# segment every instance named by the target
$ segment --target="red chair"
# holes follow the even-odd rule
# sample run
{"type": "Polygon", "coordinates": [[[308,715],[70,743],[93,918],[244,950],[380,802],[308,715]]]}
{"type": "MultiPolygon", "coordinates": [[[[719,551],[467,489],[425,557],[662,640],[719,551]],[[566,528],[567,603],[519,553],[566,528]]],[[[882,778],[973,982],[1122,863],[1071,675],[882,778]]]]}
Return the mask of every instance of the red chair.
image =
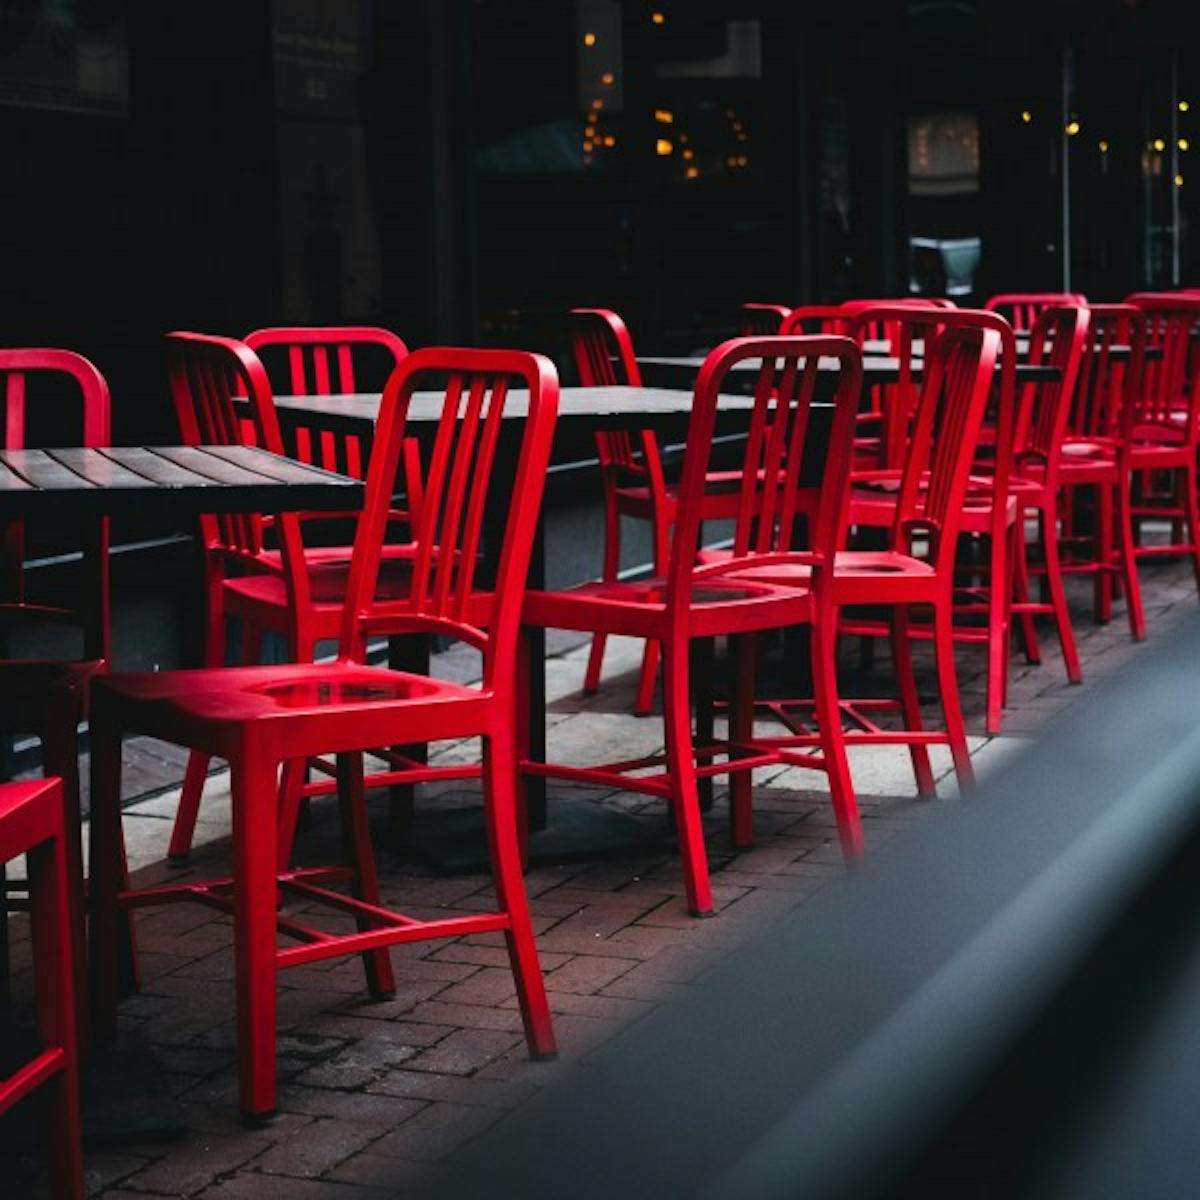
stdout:
{"type": "MultiPolygon", "coordinates": [[[[655,575],[665,574],[677,501],[677,487],[666,482],[657,436],[645,428],[635,436],[625,430],[600,432],[595,435],[605,512],[605,532],[602,578],[616,581],[620,568],[620,520],[622,516],[651,522],[653,567],[655,575]]],[[[621,318],[609,309],[571,309],[568,335],[581,386],[643,386],[629,331],[621,318]]],[[[705,520],[732,517],[735,494],[741,472],[717,471],[710,473],[705,502],[705,520]]],[[[650,712],[657,674],[659,648],[655,641],[646,641],[634,710],[638,716],[650,712]]],[[[599,687],[606,634],[595,633],[585,671],[584,692],[591,693],[599,687]]]]}
{"type": "Polygon", "coordinates": [[[1134,398],[1144,374],[1146,321],[1139,309],[1131,305],[1090,305],[1090,325],[1067,428],[1060,452],[1059,479],[1066,492],[1063,507],[1066,556],[1062,568],[1064,573],[1090,573],[1095,578],[1094,620],[1106,623],[1111,617],[1114,581],[1120,580],[1124,593],[1132,638],[1141,641],[1147,636],[1133,534],[1132,471],[1131,463],[1134,398]],[[1084,488],[1095,491],[1091,530],[1084,534],[1076,524],[1066,524],[1076,507],[1077,493],[1084,488]],[[1129,361],[1113,355],[1113,346],[1129,346],[1129,361]]]}
{"type": "Polygon", "coordinates": [[[790,310],[779,329],[779,334],[783,336],[796,336],[816,334],[844,334],[847,321],[846,313],[839,305],[803,305],[790,310]]]}
{"type": "MultiPolygon", "coordinates": [[[[304,580],[286,580],[285,558],[272,543],[279,540],[275,518],[246,515],[233,518],[202,518],[201,526],[205,552],[206,613],[205,663],[212,668],[226,663],[226,619],[237,618],[243,626],[242,658],[247,665],[259,661],[262,638],[269,632],[284,638],[291,661],[311,661],[320,642],[338,638],[351,548],[345,545],[304,546],[302,555],[289,561],[303,565],[304,580]]],[[[208,353],[206,338],[189,334],[170,334],[167,356],[173,399],[185,443],[218,444],[238,440],[283,453],[283,441],[269,383],[260,360],[250,366],[239,419],[227,375],[214,369],[211,380],[201,362],[208,353]]],[[[331,387],[351,392],[356,385],[352,348],[371,347],[392,370],[405,357],[404,343],[384,329],[271,328],[250,333],[246,344],[286,353],[287,385],[296,394],[331,394],[331,387]]],[[[391,528],[404,530],[399,540],[390,540],[383,551],[391,579],[402,579],[407,568],[391,561],[412,558],[410,519],[420,497],[420,467],[416,439],[407,440],[404,450],[404,483],[410,506],[407,511],[390,510],[391,528]]],[[[190,754],[169,849],[172,858],[183,858],[190,851],[209,762],[204,754],[190,754]]],[[[337,438],[323,432],[317,447],[302,428],[297,431],[297,449],[304,461],[363,477],[363,452],[358,437],[337,438]]],[[[337,787],[329,770],[317,762],[318,779],[304,784],[299,766],[288,768],[287,787],[293,795],[327,794],[337,787]]],[[[307,514],[292,514],[285,522],[295,532],[307,526],[307,514]]],[[[322,522],[340,516],[356,521],[359,514],[312,514],[322,522]]]]}
{"type": "MultiPolygon", "coordinates": [[[[557,409],[558,383],[549,361],[523,352],[433,348],[414,352],[397,368],[384,391],[367,480],[367,503],[358,527],[337,661],[109,676],[98,682],[93,696],[92,953],[97,1036],[111,1036],[115,1028],[120,909],[189,898],[233,911],[242,1112],[255,1118],[275,1110],[276,974],[285,967],[361,953],[371,994],[384,996],[394,989],[388,945],[499,930],[506,937],[531,1052],[550,1056],[555,1046],[521,875],[517,804],[518,625],[557,409]],[[499,911],[422,920],[380,907],[363,785],[363,751],[400,741],[426,742],[469,737],[484,739],[485,808],[499,911]],[[123,881],[120,803],[121,735],[139,731],[229,760],[233,776],[233,877],[131,891],[123,881]],[[279,858],[275,776],[282,762],[337,752],[347,867],[285,870],[279,858]],[[415,389],[437,383],[447,395],[427,477],[409,586],[399,600],[378,591],[389,503],[401,459],[408,405],[415,389]],[[367,637],[413,632],[446,634],[481,651],[484,675],[478,687],[362,664],[367,637]],[[473,586],[486,507],[506,503],[508,516],[494,590],[483,594],[473,586]],[[528,392],[528,417],[518,424],[520,451],[512,478],[491,479],[507,407],[517,387],[528,392]],[[279,890],[353,915],[359,932],[339,935],[276,909],[279,890]],[[349,880],[351,896],[330,889],[330,880],[349,880]],[[277,948],[277,931],[298,944],[277,948]]],[[[239,376],[253,396],[257,360],[239,343],[210,339],[209,363],[239,376]]],[[[284,555],[298,554],[296,540],[281,517],[284,555]]]]}
{"type": "Polygon", "coordinates": [[[709,354],[697,379],[666,570],[654,578],[636,582],[605,578],[560,592],[530,592],[523,616],[524,625],[626,635],[656,641],[663,653],[665,756],[579,768],[552,763],[525,762],[527,772],[646,793],[669,801],[678,833],[689,909],[696,915],[711,915],[713,904],[700,812],[698,781],[723,773],[736,773],[731,792],[732,834],[736,846],[751,840],[749,775],[754,767],[788,760],[827,771],[843,849],[851,860],[861,853],[861,831],[836,716],[836,680],[831,667],[836,616],[823,580],[844,529],[850,443],[861,380],[860,353],[846,338],[734,338],[709,354]],[[825,715],[821,759],[760,747],[752,730],[754,653],[753,633],[808,623],[813,643],[817,701],[825,715]],[[755,358],[760,361],[743,472],[735,495],[736,532],[733,553],[704,566],[697,562],[719,391],[733,366],[755,358]],[[737,666],[728,743],[694,747],[691,723],[690,644],[728,634],[737,666]],[[810,526],[808,551],[792,552],[793,536],[802,515],[800,468],[822,355],[838,359],[840,374],[818,510],[810,526]],[[813,570],[804,587],[728,577],[736,572],[800,562],[813,570]]]}
{"type": "MultiPolygon", "coordinates": [[[[0,733],[35,734],[41,743],[44,773],[62,778],[63,822],[72,922],[82,963],[82,876],[77,728],[86,715],[88,680],[105,668],[109,657],[108,521],[104,518],[82,532],[84,554],[77,603],[40,603],[28,594],[24,577],[25,531],[20,522],[10,522],[4,529],[0,560],[0,634],[48,624],[81,630],[81,656],[73,661],[0,659],[0,733]]],[[[40,349],[0,349],[0,381],[4,403],[4,422],[0,442],[6,450],[20,450],[28,446],[27,425],[45,413],[50,396],[46,386],[60,388],[59,407],[70,391],[73,397],[68,421],[75,431],[64,437],[65,420],[54,422],[54,441],[92,447],[110,445],[110,402],[108,386],[93,363],[69,350],[40,349]]]]}
{"type": "Polygon", "coordinates": [[[984,309],[1004,315],[1016,332],[1026,332],[1032,329],[1037,317],[1046,309],[1052,307],[1087,305],[1087,297],[1081,293],[1061,292],[1037,292],[1033,293],[1003,293],[994,295],[985,302],[984,309]]]}
{"type": "MultiPolygon", "coordinates": [[[[982,576],[982,584],[957,588],[953,637],[958,642],[985,644],[988,651],[986,729],[999,733],[1007,689],[1011,613],[1021,616],[1029,660],[1040,662],[1032,615],[1046,613],[1054,617],[1070,682],[1082,681],[1064,588],[1057,542],[1059,449],[1083,351],[1088,319],[1086,308],[1045,309],[1031,334],[1029,362],[1036,365],[1046,361],[1057,368],[1055,379],[1024,383],[1013,402],[1015,343],[1011,329],[999,314],[966,310],[941,318],[947,324],[995,328],[1002,341],[1001,376],[995,440],[974,465],[958,522],[959,532],[989,538],[987,563],[959,567],[965,574],[982,576]],[[1023,515],[1029,510],[1038,513],[1049,601],[1031,601],[1028,594],[1023,515]],[[1019,597],[1010,600],[1014,572],[1019,597]],[[987,618],[982,628],[968,622],[979,617],[987,618]]],[[[870,472],[859,476],[864,486],[855,492],[851,508],[851,524],[883,527],[895,516],[894,469],[869,481],[870,472]]],[[[875,622],[845,622],[845,632],[879,632],[875,622]]],[[[911,636],[933,637],[930,626],[913,624],[911,636]]]]}
{"type": "Polygon", "coordinates": [[[1172,521],[1172,534],[1168,544],[1136,545],[1135,554],[1139,558],[1187,554],[1192,557],[1198,592],[1200,588],[1200,506],[1197,499],[1197,452],[1200,445],[1200,387],[1194,333],[1200,317],[1200,297],[1163,293],[1134,293],[1125,300],[1142,311],[1146,319],[1146,346],[1158,348],[1162,358],[1145,363],[1140,383],[1133,395],[1131,468],[1143,486],[1142,502],[1134,505],[1135,527],[1145,517],[1166,517],[1172,521]],[[1163,505],[1145,504],[1152,479],[1162,474],[1174,477],[1173,498],[1163,505]]]}
{"type": "Polygon", "coordinates": [[[77,1049],[73,939],[70,871],[65,850],[64,807],[61,780],[0,784],[0,865],[25,854],[29,879],[32,945],[37,1017],[42,1049],[8,1077],[0,1077],[0,1117],[41,1085],[50,1084],[53,1096],[47,1122],[50,1193],[56,1200],[83,1197],[77,1049]]]}
{"type": "Polygon", "coordinates": [[[783,322],[792,310],[788,306],[776,304],[747,302],[741,305],[738,329],[738,336],[774,335],[779,333],[783,322]]]}

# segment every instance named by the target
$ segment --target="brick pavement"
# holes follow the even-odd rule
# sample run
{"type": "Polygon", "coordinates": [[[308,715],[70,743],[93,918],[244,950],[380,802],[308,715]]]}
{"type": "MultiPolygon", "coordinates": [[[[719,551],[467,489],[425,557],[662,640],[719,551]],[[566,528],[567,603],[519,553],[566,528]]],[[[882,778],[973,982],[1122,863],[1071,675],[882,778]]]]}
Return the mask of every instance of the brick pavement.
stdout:
{"type": "MultiPolygon", "coordinates": [[[[461,1146],[541,1088],[569,1077],[579,1059],[642,1015],[703,982],[706,969],[768,921],[793,913],[823,886],[854,886],[843,870],[821,776],[794,768],[763,774],[755,788],[757,845],[737,854],[725,845],[723,802],[706,818],[719,917],[703,922],[687,916],[678,864],[668,851],[534,868],[527,877],[545,977],[562,1052],[556,1063],[530,1063],[525,1056],[516,1001],[498,934],[395,948],[397,997],[378,1004],[366,999],[357,960],[337,960],[283,973],[280,980],[280,1114],[266,1127],[246,1129],[236,1116],[236,1064],[229,921],[202,908],[181,906],[139,913],[144,987],[122,1005],[122,1025],[153,1047],[188,1132],[181,1141],[122,1145],[86,1154],[87,1190],[106,1200],[188,1195],[210,1200],[373,1200],[417,1194],[461,1146]]],[[[1120,611],[1109,627],[1091,625],[1086,583],[1074,579],[1069,586],[1085,675],[1083,689],[1067,687],[1057,652],[1047,645],[1042,666],[1015,665],[1004,737],[972,736],[973,755],[984,773],[1086,691],[1098,686],[1137,654],[1120,611]]],[[[654,745],[660,722],[628,716],[638,649],[627,644],[614,650],[615,679],[592,698],[578,695],[584,651],[564,650],[549,665],[552,756],[586,750],[599,736],[654,745]]],[[[915,801],[905,752],[858,750],[852,761],[868,845],[874,853],[940,803],[915,801]]],[[[380,868],[386,898],[418,911],[472,910],[489,902],[490,885],[483,876],[437,876],[421,864],[381,849],[380,868]]],[[[1160,639],[1195,609],[1194,584],[1186,565],[1158,564],[1144,568],[1150,638],[1160,639]]],[[[130,807],[128,823],[140,882],[180,875],[161,858],[175,799],[171,793],[130,807]]],[[[206,799],[199,845],[186,871],[218,869],[227,852],[227,803],[206,799]]],[[[981,650],[966,648],[958,656],[970,728],[980,729],[984,681],[981,650]]],[[[846,689],[869,689],[887,677],[886,655],[865,675],[849,647],[843,656],[846,689]]],[[[4,1197],[40,1194],[29,1160],[18,1154],[5,1175],[4,1197]]],[[[319,808],[305,836],[308,853],[318,856],[335,834],[333,817],[319,808]]],[[[27,945],[21,919],[13,917],[18,998],[28,996],[27,945]]],[[[423,807],[467,802],[470,789],[458,784],[422,798],[423,807]]],[[[613,795],[599,801],[632,811],[655,810],[645,798],[613,795]]],[[[931,679],[929,654],[917,656],[922,681],[931,679]]]]}

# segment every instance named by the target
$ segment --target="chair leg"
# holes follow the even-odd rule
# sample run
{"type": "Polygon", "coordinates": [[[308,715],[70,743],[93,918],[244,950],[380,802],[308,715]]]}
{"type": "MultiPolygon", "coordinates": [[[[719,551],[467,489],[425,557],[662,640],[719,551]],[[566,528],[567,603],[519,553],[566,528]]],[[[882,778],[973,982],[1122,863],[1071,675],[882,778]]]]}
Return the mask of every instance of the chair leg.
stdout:
{"type": "Polygon", "coordinates": [[[1115,560],[1113,544],[1114,496],[1112,487],[1106,483],[1097,486],[1097,511],[1096,554],[1097,568],[1094,581],[1094,619],[1097,623],[1106,624],[1111,620],[1114,578],[1112,570],[1115,560]]]}
{"type": "Polygon", "coordinates": [[[61,1046],[64,1061],[52,1082],[53,1097],[49,1114],[51,1194],[55,1197],[82,1197],[83,1191],[76,1026],[78,1017],[73,1001],[78,992],[76,981],[83,968],[73,949],[77,933],[70,896],[74,883],[62,840],[56,839],[30,850],[28,860],[32,939],[38,1024],[43,1046],[61,1046]]]}
{"type": "Polygon", "coordinates": [[[953,623],[950,601],[934,604],[934,636],[935,654],[941,700],[948,740],[960,791],[964,791],[973,786],[974,776],[966,740],[965,726],[962,714],[954,656],[953,623]]]}
{"type": "Polygon", "coordinates": [[[506,941],[520,1005],[527,1043],[533,1058],[544,1059],[555,1057],[557,1049],[544,983],[537,954],[527,896],[521,872],[521,859],[517,833],[517,799],[519,768],[514,719],[503,730],[484,739],[484,764],[485,810],[493,874],[499,907],[509,918],[506,941]]]}
{"type": "Polygon", "coordinates": [[[1187,514],[1188,534],[1188,542],[1191,549],[1194,572],[1198,594],[1200,594],[1200,501],[1197,494],[1197,469],[1194,457],[1182,471],[1185,493],[1183,506],[1187,514]]]}
{"type": "Polygon", "coordinates": [[[860,818],[846,752],[837,687],[836,651],[838,618],[836,610],[822,611],[819,605],[810,626],[810,656],[813,686],[814,708],[831,795],[831,800],[844,858],[849,865],[863,858],[864,842],[860,818]]]}
{"type": "MultiPolygon", "coordinates": [[[[354,873],[351,887],[353,896],[370,904],[379,906],[380,896],[365,794],[363,753],[337,755],[338,797],[342,828],[343,851],[354,873]]],[[[362,953],[368,989],[376,1000],[395,996],[395,981],[389,950],[384,946],[362,953]]],[[[359,917],[358,924],[359,931],[368,931],[373,925],[364,917],[359,917]]]]}
{"type": "Polygon", "coordinates": [[[290,865],[303,802],[302,788],[307,774],[307,759],[298,758],[285,761],[282,767],[278,791],[279,817],[277,847],[278,862],[282,868],[290,865]]]}
{"type": "MultiPolygon", "coordinates": [[[[756,658],[756,639],[751,633],[730,637],[730,652],[733,662],[734,681],[730,701],[728,737],[731,743],[748,743],[753,736],[754,698],[756,658]]],[[[734,848],[745,848],[753,845],[752,802],[752,771],[732,771],[729,778],[731,837],[734,848]]]]}
{"type": "MultiPolygon", "coordinates": [[[[606,581],[616,580],[619,572],[620,554],[620,519],[615,496],[610,486],[606,484],[604,498],[605,526],[602,573],[601,578],[606,581]]],[[[602,633],[594,633],[585,672],[583,690],[585,694],[591,694],[599,688],[603,657],[608,635],[602,633]]]]}
{"type": "Polygon", "coordinates": [[[104,1044],[112,1041],[116,1034],[116,1017],[120,986],[119,969],[122,915],[118,900],[124,876],[120,800],[121,764],[121,732],[106,722],[101,713],[93,710],[90,720],[91,768],[89,837],[90,982],[91,1037],[95,1043],[104,1044]]]}
{"type": "MultiPolygon", "coordinates": [[[[893,613],[892,642],[893,660],[898,682],[903,715],[906,728],[914,732],[923,729],[919,700],[913,668],[911,643],[908,631],[908,605],[896,605],[893,613]]],[[[909,749],[919,796],[926,799],[936,797],[936,792],[927,745],[912,744],[909,749]]]]}
{"type": "Polygon", "coordinates": [[[1062,652],[1069,681],[1073,684],[1080,684],[1083,680],[1069,612],[1067,605],[1060,562],[1055,517],[1053,510],[1041,509],[1039,512],[1045,563],[1045,573],[1062,652]]]}
{"type": "Polygon", "coordinates": [[[240,1074],[240,1101],[242,1113],[250,1120],[262,1120],[274,1114],[277,1102],[276,1053],[277,1011],[276,915],[277,893],[276,765],[250,748],[230,764],[233,812],[235,973],[240,1074]]]}
{"type": "Polygon", "coordinates": [[[1127,471],[1117,491],[1117,505],[1116,520],[1119,532],[1121,568],[1131,635],[1135,641],[1145,640],[1146,632],[1144,611],[1133,532],[1131,485],[1130,475],[1127,471]]]}
{"type": "Polygon", "coordinates": [[[665,642],[663,648],[663,687],[665,744],[668,774],[673,783],[672,798],[689,909],[694,916],[712,916],[713,904],[699,804],[691,726],[688,659],[688,646],[686,638],[675,638],[665,642]]]}
{"type": "Polygon", "coordinates": [[[209,757],[193,750],[188,757],[182,789],[168,849],[168,858],[177,861],[185,859],[189,853],[193,842],[202,792],[210,761],[209,757]]]}
{"type": "Polygon", "coordinates": [[[1011,559],[1009,537],[1005,534],[990,538],[990,579],[988,587],[988,619],[985,727],[988,733],[997,734],[1001,732],[1008,676],[1013,566],[1011,559]]]}
{"type": "Polygon", "coordinates": [[[41,732],[44,771],[48,775],[59,775],[62,780],[63,832],[67,918],[75,967],[73,977],[76,991],[74,1008],[78,1016],[80,1045],[86,1044],[87,1019],[84,968],[86,961],[85,928],[83,909],[84,871],[81,838],[81,817],[77,730],[78,702],[76,696],[65,697],[60,711],[51,713],[41,732]]]}
{"type": "MultiPolygon", "coordinates": [[[[1028,561],[1028,549],[1024,523],[1024,509],[1017,512],[1013,561],[1013,594],[1017,604],[1026,605],[1030,604],[1028,561]]],[[[1023,646],[1027,662],[1034,665],[1042,663],[1033,614],[1023,610],[1020,615],[1023,646]]]]}
{"type": "MultiPolygon", "coordinates": [[[[714,744],[715,708],[713,683],[715,659],[715,638],[693,639],[690,645],[690,659],[689,664],[691,695],[695,716],[693,747],[706,747],[714,744]]],[[[697,779],[697,787],[701,812],[709,812],[713,807],[715,795],[715,784],[712,776],[697,779]]],[[[654,644],[658,656],[659,643],[652,639],[647,639],[647,645],[654,644]]]]}
{"type": "Polygon", "coordinates": [[[648,716],[652,708],[659,663],[659,645],[655,639],[647,639],[645,643],[634,710],[636,716],[648,716]]]}

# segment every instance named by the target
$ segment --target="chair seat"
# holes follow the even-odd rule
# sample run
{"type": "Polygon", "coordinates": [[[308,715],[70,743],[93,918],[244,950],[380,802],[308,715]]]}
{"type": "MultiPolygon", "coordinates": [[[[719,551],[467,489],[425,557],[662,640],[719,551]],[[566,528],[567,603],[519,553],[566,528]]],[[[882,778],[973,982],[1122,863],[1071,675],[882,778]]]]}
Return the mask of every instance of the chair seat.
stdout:
{"type": "MultiPolygon", "coordinates": [[[[835,559],[833,587],[835,604],[866,603],[863,594],[869,592],[872,598],[881,597],[886,589],[893,587],[904,594],[915,593],[925,596],[936,577],[934,567],[924,560],[889,550],[844,550],[838,552],[835,559]]],[[[788,564],[784,563],[753,568],[730,578],[772,583],[800,588],[806,587],[811,577],[811,568],[804,564],[788,564]]],[[[712,562],[728,560],[730,551],[702,551],[701,561],[712,562]]],[[[893,598],[890,594],[874,602],[885,603],[910,602],[903,598],[893,598]]]]}
{"type": "MultiPolygon", "coordinates": [[[[522,624],[542,627],[594,631],[638,637],[660,637],[666,623],[665,580],[656,577],[638,581],[593,581],[562,591],[528,591],[522,616],[522,624]]],[[[690,600],[690,635],[699,637],[718,632],[728,632],[732,621],[748,630],[808,621],[812,603],[808,593],[792,585],[740,577],[734,579],[722,577],[697,581],[690,600]]]]}
{"type": "MultiPolygon", "coordinates": [[[[850,524],[874,527],[890,527],[894,521],[898,491],[898,479],[894,488],[888,478],[855,484],[851,489],[850,524]]],[[[978,476],[971,479],[960,520],[961,532],[987,532],[991,529],[994,494],[985,476],[978,476]]],[[[1009,494],[1006,504],[1006,523],[1011,524],[1016,520],[1017,500],[1015,495],[1009,494]]],[[[1010,482],[1010,490],[1021,491],[1021,481],[1014,478],[1010,482]]]]}

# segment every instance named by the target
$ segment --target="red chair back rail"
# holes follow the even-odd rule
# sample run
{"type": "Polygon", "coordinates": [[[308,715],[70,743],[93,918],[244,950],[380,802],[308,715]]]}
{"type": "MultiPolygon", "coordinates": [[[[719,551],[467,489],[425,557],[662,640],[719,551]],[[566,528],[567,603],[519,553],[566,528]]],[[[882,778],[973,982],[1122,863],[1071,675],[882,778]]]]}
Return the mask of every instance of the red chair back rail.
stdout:
{"type": "Polygon", "coordinates": [[[845,334],[848,316],[842,306],[832,305],[804,305],[792,309],[782,323],[778,331],[782,336],[845,334]]]}
{"type": "Polygon", "coordinates": [[[1051,307],[1088,304],[1087,297],[1081,293],[1067,292],[1031,292],[1027,293],[1002,293],[991,296],[984,304],[985,310],[999,313],[1005,316],[1016,331],[1023,332],[1031,330],[1039,314],[1047,308],[1051,307]]]}
{"type": "Polygon", "coordinates": [[[1066,436],[1072,439],[1125,437],[1133,415],[1133,405],[1125,402],[1144,370],[1146,334],[1146,320],[1140,309],[1130,304],[1091,304],[1089,308],[1089,326],[1066,426],[1066,436]],[[1127,361],[1113,353],[1113,347],[1128,346],[1131,352],[1127,361]]]}
{"type": "Polygon", "coordinates": [[[740,306],[738,336],[768,336],[780,333],[784,322],[792,311],[789,306],[770,303],[746,302],[740,306]]]}
{"type": "Polygon", "coordinates": [[[1194,446],[1200,442],[1197,411],[1200,406],[1200,391],[1194,386],[1199,361],[1193,341],[1193,334],[1200,319],[1200,296],[1142,292],[1129,295],[1125,302],[1136,307],[1143,313],[1146,323],[1146,346],[1157,348],[1162,356],[1144,363],[1140,385],[1134,396],[1133,435],[1136,439],[1177,442],[1194,446]]]}

